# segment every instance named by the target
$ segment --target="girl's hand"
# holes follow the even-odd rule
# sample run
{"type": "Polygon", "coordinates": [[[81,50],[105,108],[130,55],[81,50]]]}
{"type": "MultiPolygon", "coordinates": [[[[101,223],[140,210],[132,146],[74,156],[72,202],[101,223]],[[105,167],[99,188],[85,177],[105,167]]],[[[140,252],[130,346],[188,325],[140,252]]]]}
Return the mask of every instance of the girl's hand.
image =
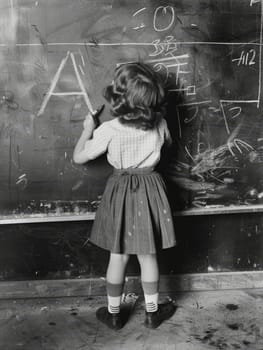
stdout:
{"type": "Polygon", "coordinates": [[[89,112],[85,119],[83,124],[84,130],[89,131],[93,131],[95,129],[96,125],[94,121],[94,119],[90,112],[89,112]]]}

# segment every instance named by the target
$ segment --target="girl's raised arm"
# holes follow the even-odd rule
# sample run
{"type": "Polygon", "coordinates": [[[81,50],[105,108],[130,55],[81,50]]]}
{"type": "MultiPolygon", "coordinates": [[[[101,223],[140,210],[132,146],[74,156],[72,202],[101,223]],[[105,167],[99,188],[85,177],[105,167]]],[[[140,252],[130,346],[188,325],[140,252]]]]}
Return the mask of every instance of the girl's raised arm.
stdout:
{"type": "Polygon", "coordinates": [[[84,128],[80,137],[74,149],[73,154],[73,161],[77,164],[83,164],[90,160],[89,156],[85,150],[85,145],[87,140],[91,139],[92,137],[93,132],[96,126],[95,122],[91,114],[89,113],[86,117],[84,124],[83,123],[84,128]]]}

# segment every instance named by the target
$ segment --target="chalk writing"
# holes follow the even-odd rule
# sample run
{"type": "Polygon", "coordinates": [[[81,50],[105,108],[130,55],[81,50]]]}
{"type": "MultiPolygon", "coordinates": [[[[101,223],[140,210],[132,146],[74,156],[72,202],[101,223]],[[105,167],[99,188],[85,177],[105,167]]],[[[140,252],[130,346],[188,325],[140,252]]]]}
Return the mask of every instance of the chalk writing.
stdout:
{"type": "Polygon", "coordinates": [[[173,25],[175,20],[175,12],[174,7],[170,6],[160,6],[154,11],[153,26],[155,31],[160,32],[169,30],[173,25]],[[168,23],[169,24],[162,26],[160,22],[159,17],[163,18],[164,16],[168,23]]]}
{"type": "Polygon", "coordinates": [[[235,119],[236,118],[241,114],[242,110],[243,109],[239,106],[234,106],[236,107],[232,107],[228,110],[231,112],[234,111],[236,112],[232,115],[231,119],[235,119]]]}
{"type": "MultiPolygon", "coordinates": [[[[146,26],[144,22],[141,22],[140,25],[133,27],[134,30],[141,29],[142,29],[146,26]]],[[[133,14],[133,17],[135,17],[139,14],[145,11],[146,10],[145,6],[144,8],[142,8],[137,11],[133,14]]]]}
{"type": "Polygon", "coordinates": [[[245,53],[246,52],[242,51],[239,58],[232,59],[232,62],[234,62],[236,61],[238,66],[243,65],[252,65],[256,64],[255,57],[256,59],[256,50],[254,49],[250,49],[249,51],[245,53]]]}
{"type": "Polygon", "coordinates": [[[22,189],[25,189],[28,183],[27,175],[26,174],[22,174],[24,175],[19,176],[18,180],[16,181],[16,185],[20,185],[22,189]]]}
{"type": "MultiPolygon", "coordinates": [[[[166,76],[165,80],[168,81],[171,72],[174,68],[176,71],[175,78],[175,83],[178,87],[168,91],[180,92],[184,92],[187,96],[196,95],[196,86],[193,84],[188,85],[188,83],[186,84],[179,83],[179,79],[184,75],[192,73],[191,70],[187,69],[189,56],[188,54],[184,55],[180,55],[176,54],[178,49],[177,42],[176,38],[172,35],[168,35],[162,40],[158,38],[153,40],[154,51],[149,53],[149,57],[155,57],[155,60],[148,60],[147,63],[152,63],[154,68],[156,72],[161,72],[166,76]],[[174,61],[168,62],[169,58],[174,58],[174,61]]],[[[153,17],[153,27],[156,32],[161,32],[169,30],[173,25],[175,21],[175,11],[174,7],[170,6],[160,6],[155,9],[153,17]],[[162,23],[162,27],[157,25],[158,20],[162,23]]]]}
{"type": "MultiPolygon", "coordinates": [[[[187,54],[182,54],[184,55],[173,56],[156,59],[153,59],[147,60],[147,63],[153,64],[153,66],[156,72],[162,72],[165,76],[167,81],[171,72],[175,69],[175,81],[176,85],[179,85],[179,81],[182,76],[191,72],[190,70],[183,70],[182,67],[184,67],[188,66],[189,62],[188,63],[189,55],[187,54]]],[[[169,91],[180,92],[186,92],[187,96],[196,94],[196,90],[195,85],[184,86],[183,87],[181,83],[179,88],[169,89],[169,91]]]]}
{"type": "MultiPolygon", "coordinates": [[[[40,116],[44,111],[51,96],[72,96],[72,95],[76,96],[80,95],[83,96],[86,103],[90,111],[90,112],[94,113],[94,111],[87,93],[83,82],[80,76],[78,68],[76,62],[74,54],[70,52],[67,53],[67,54],[62,60],[58,68],[50,85],[48,92],[47,92],[45,97],[37,114],[37,116],[40,116]],[[73,65],[74,71],[81,91],[63,92],[54,92],[55,89],[60,77],[63,70],[67,62],[69,57],[70,57],[73,65]]],[[[81,71],[84,75],[84,72],[82,68],[81,71]]]]}
{"type": "Polygon", "coordinates": [[[149,54],[149,56],[158,56],[162,54],[163,54],[166,56],[174,56],[175,51],[177,51],[177,46],[176,39],[173,37],[175,36],[169,35],[171,36],[166,36],[164,40],[162,41],[159,39],[155,39],[152,43],[154,47],[155,51],[154,52],[149,54]]]}
{"type": "MultiPolygon", "coordinates": [[[[237,100],[220,100],[221,111],[222,111],[224,121],[226,130],[229,135],[230,133],[230,129],[227,116],[226,110],[227,106],[228,106],[235,103],[238,104],[244,104],[249,103],[253,104],[259,102],[256,100],[243,100],[245,101],[237,100]]],[[[239,106],[234,106],[229,109],[229,111],[236,111],[235,115],[231,113],[230,118],[231,119],[237,118],[241,113],[242,112],[242,108],[239,106]]]]}
{"type": "Polygon", "coordinates": [[[211,170],[215,171],[215,170],[220,168],[223,169],[229,168],[226,165],[228,151],[235,158],[235,154],[233,150],[235,147],[241,154],[242,152],[241,146],[247,151],[253,150],[253,147],[247,143],[239,139],[234,139],[231,141],[229,141],[225,144],[213,149],[208,149],[203,152],[192,157],[194,161],[195,165],[191,169],[191,174],[194,175],[200,174],[199,175],[206,173],[213,176],[211,173],[211,170]]]}
{"type": "Polygon", "coordinates": [[[200,108],[201,107],[208,105],[211,103],[211,100],[208,100],[204,101],[197,102],[178,104],[176,107],[177,111],[178,125],[178,130],[179,138],[183,137],[182,136],[182,123],[181,118],[182,120],[181,112],[180,112],[182,108],[187,108],[189,114],[192,110],[192,116],[185,117],[183,120],[184,124],[185,122],[186,124],[191,122],[198,116],[200,108]]]}
{"type": "Polygon", "coordinates": [[[252,150],[253,150],[253,147],[251,145],[244,141],[240,139],[236,138],[234,138],[233,141],[227,143],[228,148],[231,154],[234,156],[236,154],[233,151],[234,146],[239,152],[239,153],[243,153],[241,146],[242,147],[247,151],[252,150]]]}

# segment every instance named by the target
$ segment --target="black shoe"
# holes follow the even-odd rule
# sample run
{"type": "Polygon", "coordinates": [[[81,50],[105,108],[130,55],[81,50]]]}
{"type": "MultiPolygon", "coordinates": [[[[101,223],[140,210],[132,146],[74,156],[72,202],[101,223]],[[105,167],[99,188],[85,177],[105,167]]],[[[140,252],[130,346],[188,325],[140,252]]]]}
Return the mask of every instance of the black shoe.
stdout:
{"type": "Polygon", "coordinates": [[[101,307],[96,311],[96,315],[97,319],[106,325],[111,329],[116,330],[120,330],[123,326],[124,324],[121,318],[121,317],[120,313],[114,314],[112,314],[109,312],[107,307],[101,307]]]}
{"type": "Polygon", "coordinates": [[[163,321],[169,319],[174,313],[176,309],[176,306],[171,302],[167,303],[161,304],[158,305],[158,310],[155,312],[145,312],[146,315],[144,325],[148,328],[154,329],[158,327],[163,321]]]}

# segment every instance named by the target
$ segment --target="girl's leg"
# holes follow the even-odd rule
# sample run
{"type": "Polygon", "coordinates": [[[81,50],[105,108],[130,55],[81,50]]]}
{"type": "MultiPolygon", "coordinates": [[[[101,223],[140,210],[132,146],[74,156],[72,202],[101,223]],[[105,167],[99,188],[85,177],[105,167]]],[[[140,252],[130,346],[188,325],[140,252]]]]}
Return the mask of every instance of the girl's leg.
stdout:
{"type": "Polygon", "coordinates": [[[158,294],[159,275],[159,271],[158,267],[157,258],[155,254],[151,254],[147,255],[138,255],[138,259],[141,267],[141,276],[143,291],[144,291],[146,311],[145,326],[153,329],[158,327],[163,321],[168,319],[173,315],[175,311],[175,307],[173,303],[169,303],[163,304],[158,305],[158,300],[159,292],[158,294]]]}
{"type": "Polygon", "coordinates": [[[117,254],[111,253],[107,271],[106,276],[106,282],[108,302],[108,311],[112,314],[116,314],[120,312],[120,307],[123,287],[126,267],[129,259],[129,255],[125,254],[117,254]]]}
{"type": "Polygon", "coordinates": [[[159,283],[159,271],[157,259],[156,254],[148,254],[144,255],[138,255],[138,258],[141,269],[141,275],[142,287],[144,292],[146,312],[153,312],[157,311],[158,307],[158,299],[159,293],[158,295],[159,283]]]}

